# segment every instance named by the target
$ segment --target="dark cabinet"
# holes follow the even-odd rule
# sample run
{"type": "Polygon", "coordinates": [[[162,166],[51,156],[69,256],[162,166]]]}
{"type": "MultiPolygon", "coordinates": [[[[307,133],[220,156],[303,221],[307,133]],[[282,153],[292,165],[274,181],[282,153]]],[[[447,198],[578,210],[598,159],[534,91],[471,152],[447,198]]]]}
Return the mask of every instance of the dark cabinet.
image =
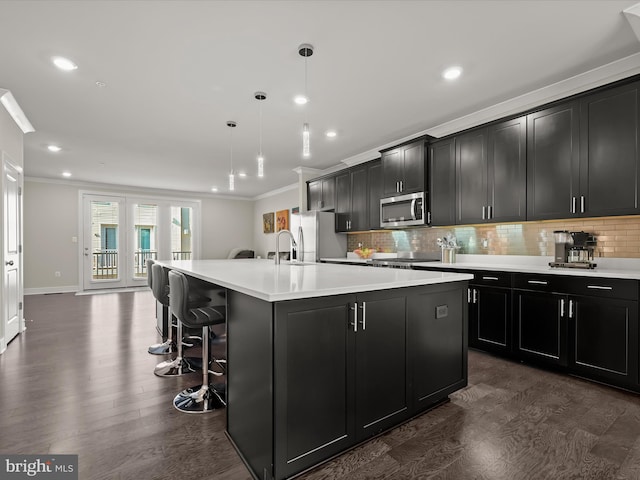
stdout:
{"type": "Polygon", "coordinates": [[[469,314],[469,346],[483,350],[506,354],[510,354],[512,347],[511,295],[510,274],[498,272],[482,272],[474,274],[474,280],[470,284],[468,292],[469,314]]]}
{"type": "Polygon", "coordinates": [[[455,193],[456,186],[455,181],[456,162],[455,155],[455,138],[450,138],[445,140],[432,143],[430,146],[428,175],[429,181],[430,207],[430,224],[433,226],[447,226],[454,225],[456,220],[455,213],[456,198],[455,193]]]}
{"type": "Polygon", "coordinates": [[[456,137],[456,223],[461,224],[512,221],[525,221],[526,215],[526,116],[475,130],[456,137]]]}
{"type": "Polygon", "coordinates": [[[445,396],[467,385],[467,348],[468,344],[467,329],[467,315],[464,296],[466,289],[448,286],[437,286],[432,289],[407,297],[409,317],[408,327],[411,393],[412,397],[412,414],[434,405],[445,396]]]}
{"type": "Polygon", "coordinates": [[[640,123],[639,82],[634,83],[587,96],[580,101],[580,190],[573,213],[577,215],[602,216],[636,214],[640,213],[639,198],[640,173],[638,136],[640,123]]]}
{"type": "Polygon", "coordinates": [[[308,195],[307,208],[310,210],[333,210],[335,202],[335,190],[336,180],[334,176],[324,178],[308,182],[308,195]]]}
{"type": "Polygon", "coordinates": [[[527,220],[553,219],[570,217],[578,206],[579,192],[578,176],[579,172],[579,112],[578,105],[575,101],[530,114],[527,118],[527,220]]]}
{"type": "Polygon", "coordinates": [[[350,308],[355,302],[355,296],[349,295],[280,303],[276,306],[274,382],[276,391],[281,393],[274,401],[275,415],[275,443],[283,448],[276,448],[275,468],[279,478],[289,477],[343,450],[355,442],[354,402],[355,384],[354,332],[350,325],[353,316],[350,308]]]}
{"type": "Polygon", "coordinates": [[[568,296],[544,292],[515,290],[514,295],[514,302],[515,312],[514,316],[517,339],[515,348],[521,358],[536,362],[563,366],[567,366],[568,358],[568,296]]]}
{"type": "Polygon", "coordinates": [[[382,157],[383,179],[383,195],[390,196],[402,193],[409,193],[425,191],[425,144],[424,137],[418,140],[386,151],[381,152],[382,157]]]}
{"type": "Polygon", "coordinates": [[[358,231],[367,230],[369,227],[368,204],[368,192],[367,188],[368,174],[366,164],[362,164],[337,175],[336,178],[336,201],[335,205],[336,221],[336,226],[335,230],[339,232],[358,231]]]}
{"type": "Polygon", "coordinates": [[[383,195],[383,184],[382,165],[380,160],[369,162],[367,166],[368,178],[368,182],[367,186],[368,192],[368,216],[369,220],[368,225],[368,229],[372,230],[376,229],[380,229],[380,199],[383,195]]]}
{"type": "Polygon", "coordinates": [[[359,294],[354,307],[355,316],[353,326],[356,356],[355,380],[356,390],[356,438],[360,440],[374,435],[392,426],[409,414],[409,403],[407,377],[406,295],[396,292],[381,291],[374,294],[359,294]]]}

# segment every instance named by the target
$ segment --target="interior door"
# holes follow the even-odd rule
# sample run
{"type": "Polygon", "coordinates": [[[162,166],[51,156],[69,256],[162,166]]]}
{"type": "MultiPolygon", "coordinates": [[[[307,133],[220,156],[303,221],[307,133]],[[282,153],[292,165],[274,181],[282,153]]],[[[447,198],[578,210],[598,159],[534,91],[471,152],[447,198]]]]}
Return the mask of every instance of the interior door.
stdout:
{"type": "Polygon", "coordinates": [[[4,321],[4,342],[7,343],[17,335],[22,330],[22,298],[21,245],[21,198],[22,178],[21,173],[11,164],[7,155],[3,152],[2,156],[3,162],[4,222],[4,244],[3,253],[5,270],[4,275],[3,289],[4,309],[3,313],[4,321]]]}
{"type": "Polygon", "coordinates": [[[85,290],[123,287],[127,286],[127,275],[124,269],[126,262],[125,258],[126,247],[124,231],[125,219],[125,198],[116,196],[85,195],[83,197],[83,286],[85,290]]]}

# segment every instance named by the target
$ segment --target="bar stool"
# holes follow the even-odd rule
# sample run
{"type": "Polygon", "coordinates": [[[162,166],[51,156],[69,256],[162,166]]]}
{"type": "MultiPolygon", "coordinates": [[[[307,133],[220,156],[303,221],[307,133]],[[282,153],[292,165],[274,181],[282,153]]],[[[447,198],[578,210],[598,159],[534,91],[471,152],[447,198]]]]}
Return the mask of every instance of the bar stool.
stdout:
{"type": "MultiPolygon", "coordinates": [[[[173,270],[168,273],[170,288],[170,301],[171,309],[180,323],[192,328],[202,327],[202,339],[209,339],[210,331],[210,326],[225,323],[226,319],[225,310],[221,307],[191,308],[188,304],[189,286],[186,276],[179,272],[173,270]]],[[[206,413],[226,406],[222,389],[209,384],[209,341],[203,341],[202,348],[202,384],[182,390],[174,399],[174,407],[183,413],[206,413]]]]}
{"type": "MultiPolygon", "coordinates": [[[[156,262],[152,259],[147,259],[146,263],[147,269],[147,282],[150,289],[151,289],[155,299],[163,305],[163,308],[168,308],[168,296],[165,294],[165,290],[168,290],[168,283],[166,286],[160,285],[161,279],[158,279],[156,289],[154,289],[153,280],[153,266],[156,262]],[[167,304],[165,306],[164,300],[167,300],[167,304]]],[[[163,355],[175,353],[176,349],[176,346],[172,336],[173,328],[171,317],[168,322],[167,330],[167,340],[161,343],[151,345],[148,349],[148,353],[156,355],[163,355]]]]}
{"type": "MultiPolygon", "coordinates": [[[[174,344],[176,357],[162,362],[155,366],[154,374],[161,377],[178,376],[193,372],[202,367],[200,363],[200,359],[195,358],[183,357],[183,350],[184,348],[182,340],[174,344]]],[[[170,305],[169,296],[170,289],[168,277],[168,269],[157,263],[152,264],[152,286],[157,299],[162,305],[166,305],[169,309],[170,319],[175,315],[170,305]]],[[[212,299],[193,292],[186,300],[190,308],[205,307],[212,299]]],[[[183,338],[183,325],[178,318],[176,330],[176,336],[179,340],[183,338]]]]}

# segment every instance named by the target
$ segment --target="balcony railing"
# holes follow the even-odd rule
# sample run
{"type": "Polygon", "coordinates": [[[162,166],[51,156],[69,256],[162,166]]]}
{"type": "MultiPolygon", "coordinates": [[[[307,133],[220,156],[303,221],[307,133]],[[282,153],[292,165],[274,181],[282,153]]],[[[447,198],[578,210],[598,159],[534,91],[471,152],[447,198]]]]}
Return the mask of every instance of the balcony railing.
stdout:
{"type": "MultiPolygon", "coordinates": [[[[93,252],[92,273],[93,280],[112,279],[118,279],[118,251],[114,249],[106,249],[93,252]]],[[[139,250],[134,253],[134,278],[146,278],[147,274],[147,267],[146,265],[147,259],[157,260],[157,251],[153,250],[139,250]]],[[[190,260],[192,252],[188,251],[172,251],[172,260],[190,260]]]]}

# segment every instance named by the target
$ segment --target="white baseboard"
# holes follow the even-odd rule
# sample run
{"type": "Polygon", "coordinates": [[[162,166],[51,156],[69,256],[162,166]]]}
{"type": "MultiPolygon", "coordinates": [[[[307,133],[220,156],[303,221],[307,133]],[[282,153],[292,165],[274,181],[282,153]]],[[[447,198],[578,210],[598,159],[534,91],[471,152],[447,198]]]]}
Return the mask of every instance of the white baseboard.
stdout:
{"type": "Polygon", "coordinates": [[[53,287],[26,288],[24,290],[24,295],[50,294],[59,293],[74,293],[80,290],[78,285],[70,285],[69,286],[53,287]]]}

